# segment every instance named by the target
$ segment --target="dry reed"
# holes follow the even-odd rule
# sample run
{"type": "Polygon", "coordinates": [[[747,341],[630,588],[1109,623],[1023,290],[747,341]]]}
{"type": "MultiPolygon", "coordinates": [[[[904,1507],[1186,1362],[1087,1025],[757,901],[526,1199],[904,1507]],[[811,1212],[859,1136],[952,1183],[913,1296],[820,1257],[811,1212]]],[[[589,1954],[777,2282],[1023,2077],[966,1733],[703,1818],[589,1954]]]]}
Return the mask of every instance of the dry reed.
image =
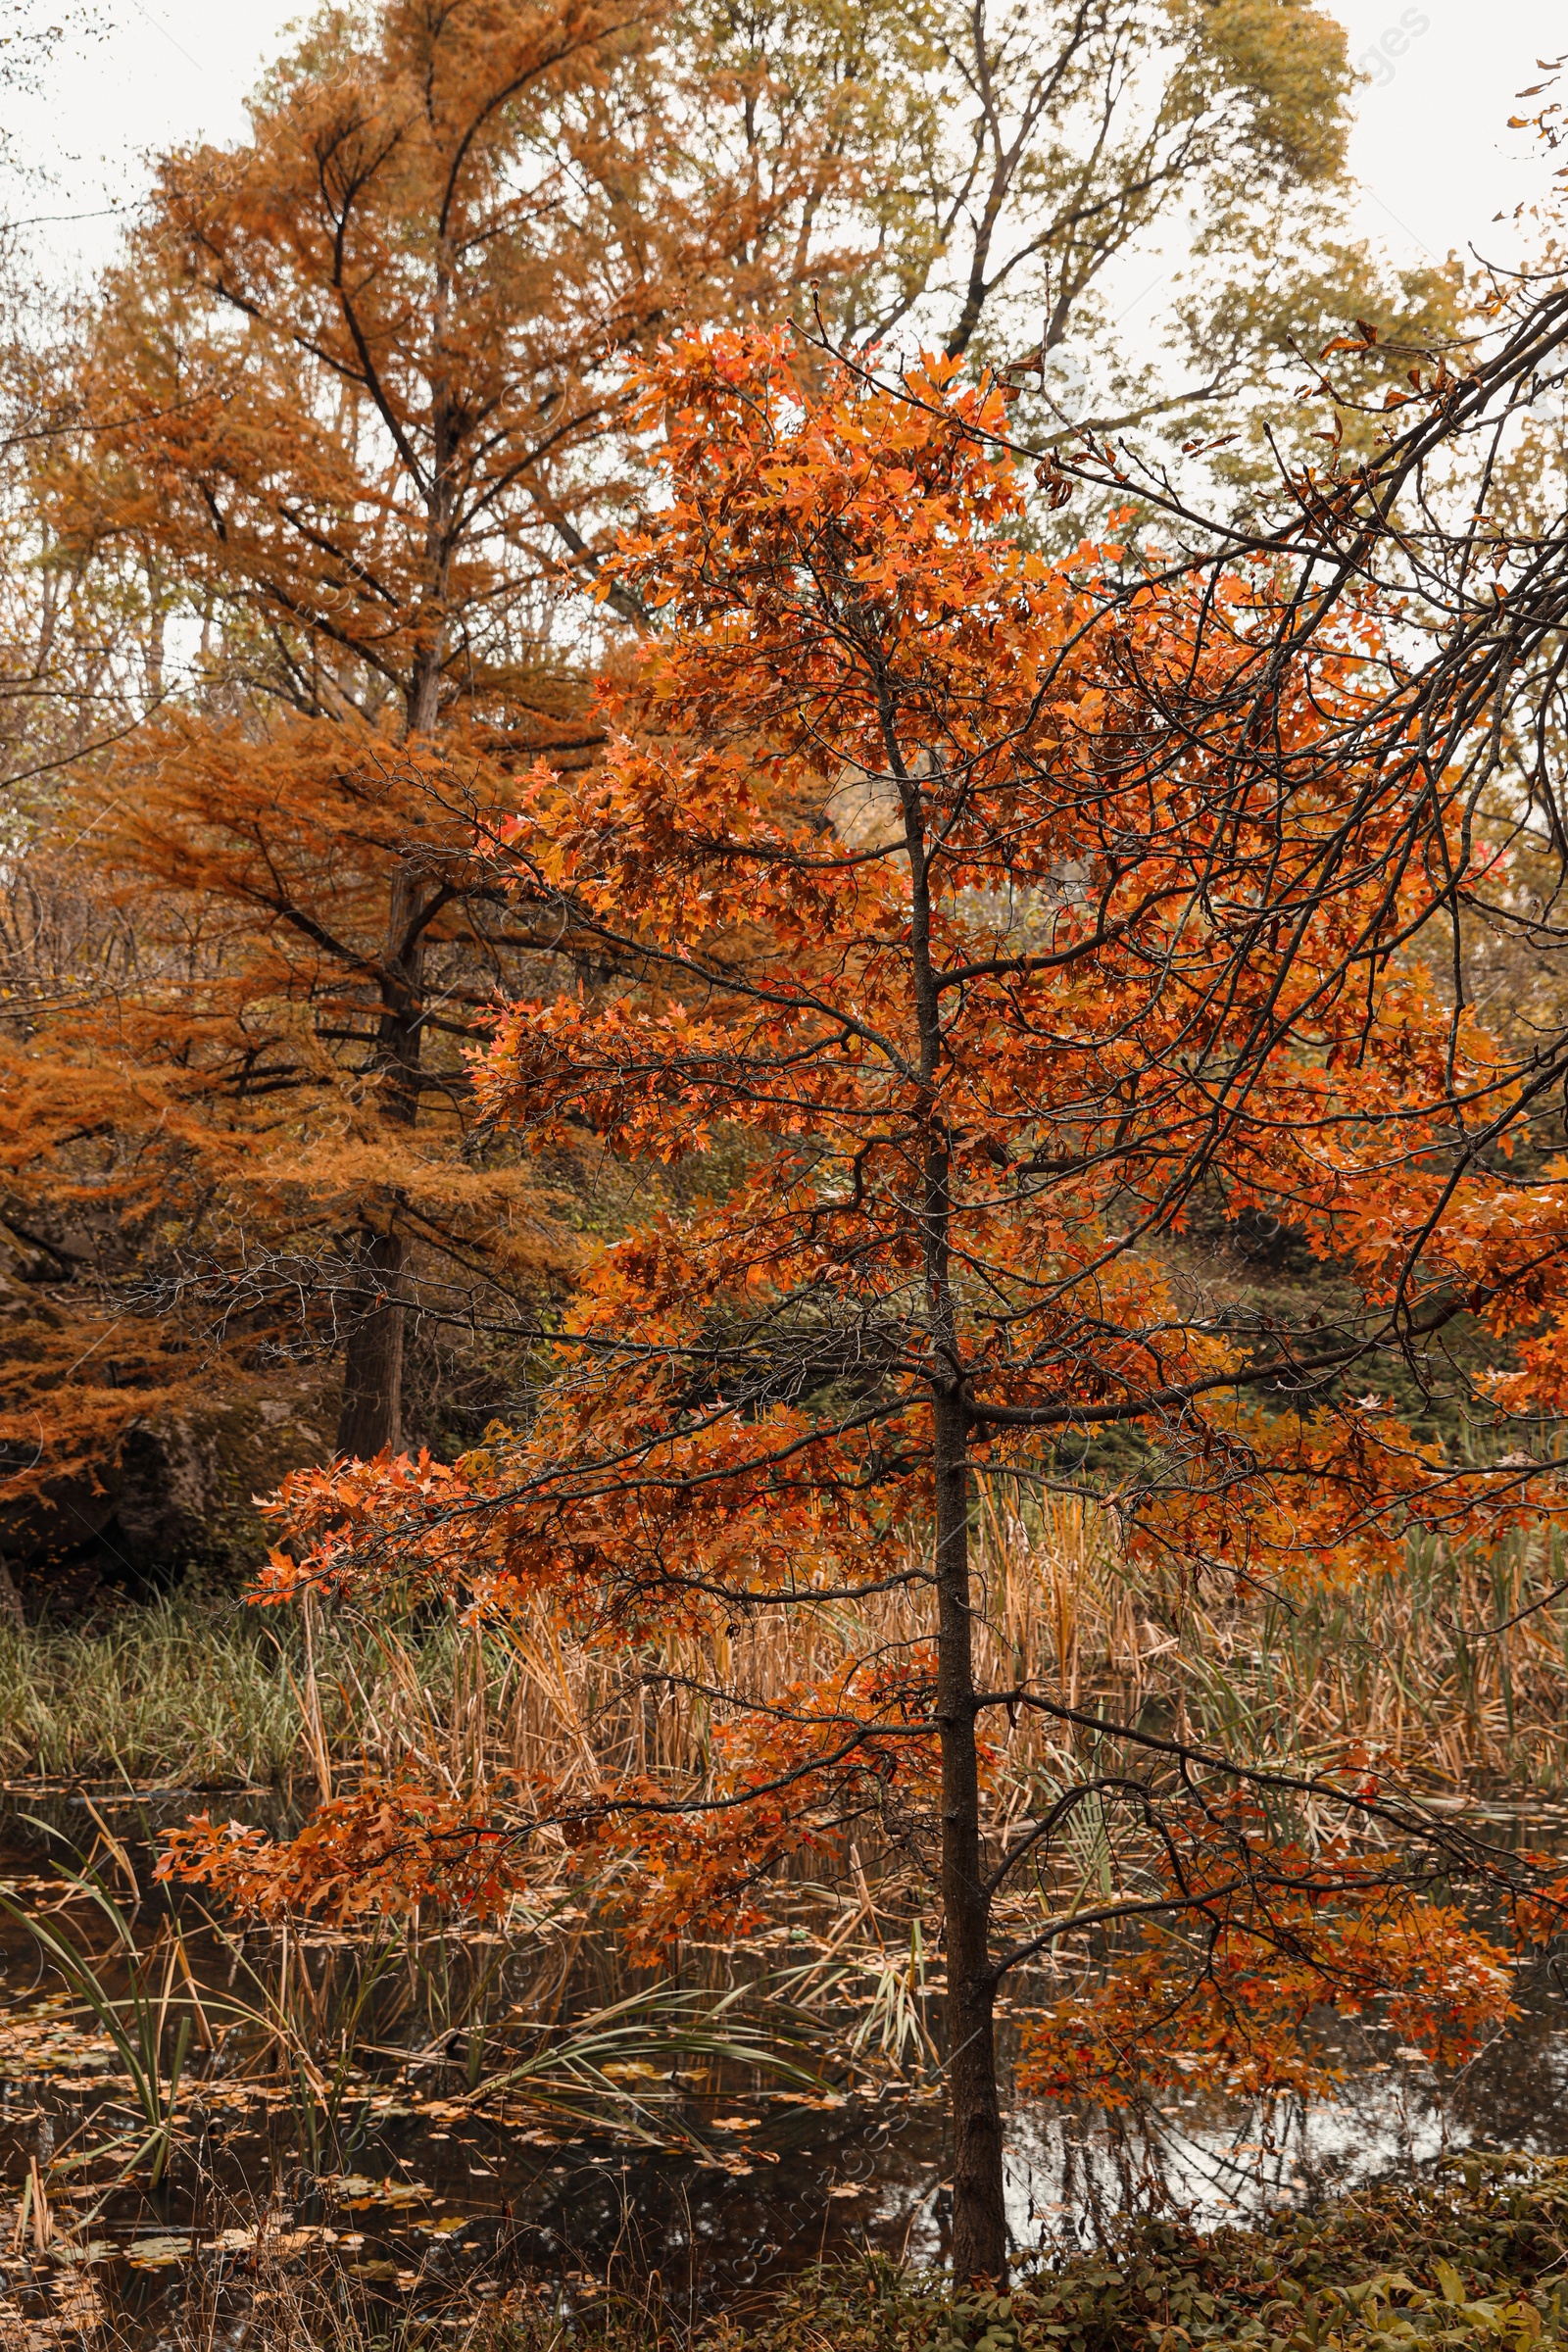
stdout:
{"type": "MultiPolygon", "coordinates": [[[[292,1614],[192,1601],[125,1611],[102,1631],[0,1631],[0,1765],[10,1774],[157,1776],[198,1783],[286,1784],[308,1800],[358,1771],[408,1763],[456,1788],[536,1772],[600,1792],[627,1775],[702,1776],[714,1731],[713,1710],[681,1678],[760,1698],[829,1673],[848,1656],[921,1639],[926,1601],[918,1586],[862,1603],[755,1611],[733,1628],[629,1652],[573,1640],[544,1606],[502,1629],[465,1630],[454,1619],[364,1620],[316,1602],[292,1614]]],[[[1488,1558],[1429,1543],[1411,1545],[1401,1572],[1351,1589],[1327,1585],[1292,1597],[1189,1589],[1129,1571],[1103,1516],[1064,1498],[1023,1511],[983,1504],[978,1529],[982,1675],[1008,1684],[1023,1678],[1069,1704],[1174,1724],[1264,1753],[1307,1753],[1355,1739],[1386,1752],[1391,1765],[1430,1785],[1516,1784],[1537,1792],[1568,1789],[1568,1593],[1531,1609],[1563,1576],[1560,1548],[1545,1533],[1488,1558]]],[[[1056,1734],[1028,1713],[1009,1734],[999,1787],[1020,1802],[1056,1752],[1056,1734]]]]}
{"type": "MultiPolygon", "coordinates": [[[[1568,1595],[1519,1615],[1559,1580],[1558,1552],[1546,1535],[1487,1559],[1429,1544],[1411,1547],[1401,1572],[1352,1589],[1327,1584],[1291,1597],[1249,1592],[1200,1592],[1130,1571],[1105,1519],[1071,1499],[1022,1513],[984,1508],[978,1532],[983,1624],[977,1669],[994,1686],[1025,1681],[1078,1708],[1172,1727],[1257,1756],[1312,1756],[1355,1740],[1425,1788],[1515,1785],[1539,1794],[1568,1788],[1568,1595]]],[[[300,1747],[321,1785],[348,1766],[383,1770],[408,1761],[456,1789],[539,1773],[587,1797],[650,1772],[691,1787],[709,1770],[715,1707],[692,1686],[728,1689],[744,1701],[827,1676],[849,1656],[902,1647],[927,1635],[925,1591],[919,1585],[852,1604],[755,1610],[738,1624],[629,1652],[573,1641],[544,1607],[500,1630],[447,1629],[418,1642],[389,1623],[318,1627],[312,1640],[326,1657],[301,1686],[300,1747]]],[[[1064,1766],[1063,1734],[1028,1710],[1007,1733],[994,1791],[1004,1818],[1064,1766]]]]}

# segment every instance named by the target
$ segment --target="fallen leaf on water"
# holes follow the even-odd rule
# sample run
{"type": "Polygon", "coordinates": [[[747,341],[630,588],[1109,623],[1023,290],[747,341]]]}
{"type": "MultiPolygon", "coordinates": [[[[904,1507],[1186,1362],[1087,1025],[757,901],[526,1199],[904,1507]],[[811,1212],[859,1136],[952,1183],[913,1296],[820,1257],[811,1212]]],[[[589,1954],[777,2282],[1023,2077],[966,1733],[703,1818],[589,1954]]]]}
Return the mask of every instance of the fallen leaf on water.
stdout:
{"type": "Polygon", "coordinates": [[[173,2235],[165,2234],[134,2241],[123,2247],[125,2259],[135,2268],[151,2268],[166,2267],[187,2259],[192,2249],[192,2240],[188,2234],[173,2235]]]}
{"type": "Polygon", "coordinates": [[[432,2193],[428,2185],[419,2180],[406,2181],[388,2179],[378,2183],[351,2175],[341,2181],[334,2180],[331,2184],[339,2201],[353,2211],[380,2204],[402,2206],[429,2201],[432,2193]]]}

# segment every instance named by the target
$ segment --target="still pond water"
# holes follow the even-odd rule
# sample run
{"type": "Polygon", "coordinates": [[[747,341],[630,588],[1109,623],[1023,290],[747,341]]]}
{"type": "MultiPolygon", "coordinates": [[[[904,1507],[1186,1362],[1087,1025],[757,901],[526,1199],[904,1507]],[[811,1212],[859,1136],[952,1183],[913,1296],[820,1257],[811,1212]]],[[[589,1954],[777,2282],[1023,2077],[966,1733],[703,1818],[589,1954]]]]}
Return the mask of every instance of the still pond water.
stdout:
{"type": "MultiPolygon", "coordinates": [[[[59,2237],[132,2296],[157,2299],[182,2265],[243,2252],[258,2194],[270,2197],[274,2224],[385,2292],[421,2292],[514,2262],[578,2281],[601,2278],[618,2262],[709,2306],[732,2302],[816,2257],[865,2243],[919,2261],[941,2261],[946,2242],[946,2145],[939,2080],[846,2097],[827,2089],[722,2087],[682,2107],[687,2145],[634,2146],[575,2120],[508,2103],[504,2116],[468,2109],[449,2068],[416,2079],[388,2049],[373,2088],[345,2101],[323,2134],[320,2099],[278,2091],[258,2103],[192,2067],[180,2136],[163,2182],[74,2198],[58,2162],[74,2132],[103,2138],[124,2089],[99,2088],[68,2053],[49,2059],[49,2018],[69,2014],[27,1930],[11,1916],[0,1922],[0,2193],[13,2216],[33,2156],[53,2132],[59,2237]]],[[[1443,2079],[1374,2031],[1344,2040],[1345,2087],[1335,2101],[1257,2108],[1196,2097],[1174,2099],[1144,2128],[1091,2114],[1020,2109],[1009,2117],[1006,2188],[1017,2245],[1091,2244],[1134,2207],[1179,2208],[1202,2224],[1314,2197],[1472,2145],[1568,2155],[1568,1984],[1544,1965],[1521,1985],[1522,2017],[1463,2073],[1443,2079]]],[[[79,1795],[12,1793],[0,1870],[23,1909],[36,1899],[62,1828],[86,1851],[79,1795]]],[[[142,1800],[122,1815],[108,1790],[94,1800],[134,1858],[160,1823],[142,1800]]],[[[1532,1842],[1565,1827],[1531,1818],[1532,1842]]],[[[35,2250],[24,2228],[11,2269],[35,2250]]]]}

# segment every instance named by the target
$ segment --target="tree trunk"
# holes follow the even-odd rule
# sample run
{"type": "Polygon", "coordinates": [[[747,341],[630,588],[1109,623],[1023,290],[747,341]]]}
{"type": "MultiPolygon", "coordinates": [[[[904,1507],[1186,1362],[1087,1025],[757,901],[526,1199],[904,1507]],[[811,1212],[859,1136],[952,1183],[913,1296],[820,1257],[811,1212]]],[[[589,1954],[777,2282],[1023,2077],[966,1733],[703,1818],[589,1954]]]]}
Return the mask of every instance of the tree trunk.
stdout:
{"type": "MultiPolygon", "coordinates": [[[[351,1327],[345,1347],[343,1386],[336,1440],[338,1454],[367,1460],[384,1448],[398,1449],[402,1442],[401,1400],[406,1310],[402,1292],[408,1249],[397,1223],[398,1198],[395,1194],[382,1204],[386,1223],[365,1225],[356,1263],[360,1284],[373,1295],[351,1327]]],[[[417,1117],[424,954],[418,883],[406,868],[397,875],[391,893],[374,1068],[381,1078],[380,1115],[394,1128],[413,1129],[417,1117]]]]}
{"type": "Polygon", "coordinates": [[[373,1289],[377,1301],[362,1311],[346,1341],[343,1385],[336,1436],[336,1453],[353,1458],[369,1459],[386,1446],[395,1451],[401,1446],[401,1399],[405,1309],[400,1294],[406,1248],[400,1232],[367,1232],[358,1252],[357,1267],[367,1289],[373,1289]]]}
{"type": "Polygon", "coordinates": [[[997,2082],[989,1929],[991,1901],[983,1881],[968,1541],[969,1495],[964,1413],[957,1395],[938,1393],[935,1404],[936,1558],[939,1604],[938,1718],[941,1726],[942,1798],[941,1870],[947,1956],[950,2091],[954,2132],[953,2264],[956,2279],[1004,2280],[1007,2256],[1001,2110],[997,2082]]]}
{"type": "MultiPolygon", "coordinates": [[[[406,1308],[402,1290],[408,1248],[396,1224],[397,1197],[386,1203],[388,1226],[366,1226],[357,1263],[380,1297],[348,1335],[337,1435],[338,1454],[364,1458],[402,1445],[401,1399],[406,1308]]],[[[382,1116],[393,1126],[413,1128],[417,1118],[425,947],[418,876],[406,864],[393,880],[383,961],[376,1067],[384,1078],[382,1116]]],[[[451,494],[448,473],[450,420],[442,387],[434,391],[435,481],[427,515],[426,553],[431,569],[424,620],[425,639],[409,680],[405,731],[409,740],[434,736],[439,725],[450,550],[451,494]]],[[[445,315],[443,290],[437,316],[445,315]]]]}
{"type": "Polygon", "coordinates": [[[969,1504],[968,1427],[961,1394],[962,1354],[951,1280],[951,1153],[936,1086],[944,1050],[941,1005],[931,943],[931,869],[925,841],[924,777],[937,771],[924,758],[917,775],[889,739],[889,767],[899,782],[910,877],[910,948],[926,1127],[922,1238],[930,1308],[938,1619],[937,1715],[941,1749],[941,1871],[948,1984],[950,2098],[954,2132],[953,2261],[956,2279],[1005,2280],[1007,2253],[1001,2113],[995,2064],[994,1983],[990,1967],[990,1895],[984,1884],[968,1548],[969,1504]]]}

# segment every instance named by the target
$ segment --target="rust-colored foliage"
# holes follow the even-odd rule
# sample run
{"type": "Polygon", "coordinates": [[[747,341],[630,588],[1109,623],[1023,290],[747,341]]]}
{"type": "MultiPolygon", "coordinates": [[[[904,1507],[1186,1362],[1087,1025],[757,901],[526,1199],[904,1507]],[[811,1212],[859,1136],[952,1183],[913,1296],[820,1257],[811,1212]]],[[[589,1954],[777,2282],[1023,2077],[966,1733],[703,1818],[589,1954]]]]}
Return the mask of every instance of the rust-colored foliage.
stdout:
{"type": "MultiPolygon", "coordinates": [[[[18,1330],[1,1435],[22,1495],[101,1458],[124,1419],[206,1388],[269,1357],[337,1348],[346,1363],[338,1446],[365,1455],[397,1441],[407,1306],[439,1324],[526,1325],[570,1273],[575,1249],[551,1195],[482,1130],[461,1051],[496,995],[544,990],[572,938],[508,908],[487,850],[541,749],[569,770],[598,746],[582,664],[600,548],[636,480],[624,436],[627,365],[666,315],[787,304],[796,273],[851,259],[814,250],[809,226],[861,167],[846,116],[815,141],[796,125],[754,182],[686,170],[681,129],[704,101],[662,15],[605,0],[470,1],[438,10],[388,0],[368,25],[330,18],[262,86],[242,144],[167,156],[125,260],[107,279],[74,383],[74,425],[44,443],[37,489],[60,563],[126,564],[147,583],[156,715],[93,764],[40,853],[59,886],[122,922],[131,953],[55,992],[40,984],[4,1039],[0,1153],[19,1218],[59,1247],[18,1330]],[[113,1383],[78,1376],[115,1330],[113,1383]]],[[[731,72],[706,102],[737,113],[749,100],[731,72]]]]}
{"type": "MultiPolygon", "coordinates": [[[[1032,2039],[1037,2081],[1115,2097],[1183,2064],[1260,2090],[1314,2079],[1301,2029],[1314,2002],[1390,2003],[1404,2032],[1452,2056],[1508,2006],[1503,1960],[1445,1903],[1443,1881],[1502,1866],[1384,1791],[1354,1757],[1295,1777],[1073,1711],[1026,1657],[1006,1690],[976,1688],[968,1527],[981,1480],[1076,1485],[1115,1513],[1132,1560],[1279,1584],[1379,1573],[1413,1528],[1491,1533],[1556,1504],[1535,1472],[1453,1460],[1394,1411],[1379,1375],[1427,1352],[1464,1309],[1448,1269],[1460,1233],[1503,1214],[1505,1180],[1452,1139],[1513,1100],[1501,1055],[1412,952],[1460,831],[1440,774],[1356,756],[1354,729],[1385,657],[1367,610],[1282,653],[1274,572],[1161,573],[1157,550],[1089,544],[1055,564],[1026,550],[1003,396],[936,362],[892,388],[846,365],[813,390],[779,337],[684,338],[646,380],[644,422],[662,431],[670,504],[623,552],[616,575],[661,620],[632,679],[604,692],[610,750],[591,775],[535,767],[508,833],[518,914],[568,921],[626,975],[609,998],[554,996],[512,1006],[474,1077],[491,1113],[537,1146],[591,1133],[617,1153],[687,1161],[722,1137],[736,1180],[601,1253],[576,1295],[538,1416],[451,1468],[392,1458],[295,1478],[278,1503],[292,1533],[261,1591],[439,1593],[482,1622],[544,1598],[584,1641],[648,1646],[776,1610],[837,1609],[897,1583],[926,1594],[928,1639],[861,1657],[819,1688],[705,1690],[719,1729],[702,1785],[622,1787],[596,1807],[538,1784],[490,1801],[523,1874],[530,1833],[636,1861],[634,1939],[755,1917],[761,1879],[789,1851],[857,1835],[928,1855],[946,1929],[957,2268],[996,2273],[1005,2259],[992,2006],[1001,1976],[1074,1935],[1148,1932],[1128,1970],[1065,2002],[1032,2039]],[[1197,1204],[1284,1219],[1337,1277],[1292,1327],[1223,1298],[1185,1237],[1197,1204]],[[1024,1708],[1085,1733],[1083,1782],[1005,1833],[987,1814],[991,1758],[1024,1708]],[[1104,1899],[1074,1892],[1069,1832],[1091,1805],[1106,1843],[1104,1899]]],[[[273,1849],[198,1823],[175,1839],[169,1866],[265,1903],[348,1904],[342,1859],[361,1807],[382,1900],[398,1886],[380,1788],[336,1801],[329,1830],[273,1849]]],[[[453,1894],[499,1897],[506,1880],[468,1838],[453,1894]]],[[[407,1901],[429,1893],[436,1846],[423,1831],[406,1842],[407,1901]]],[[[1484,1279],[1494,1315],[1525,1280],[1493,1249],[1484,1279]]]]}
{"type": "Polygon", "coordinates": [[[1341,2018],[1371,2016],[1438,2067],[1466,2063],[1514,2009],[1510,1954],[1476,1929],[1452,1902],[1433,1901],[1390,1880],[1386,1854],[1355,1851],[1332,1837],[1310,1849],[1273,1833],[1262,1807],[1244,1800],[1183,1818],[1152,1871],[1138,1936],[1098,1982],[1050,2002],[1022,2025],[1021,2089],[1054,2099],[1086,2098],[1114,2109],[1179,2085],[1215,2086],[1251,2098],[1324,2096],[1344,2078],[1343,2059],[1313,2028],[1313,2013],[1329,2005],[1341,2018]],[[1186,1934],[1174,1936],[1161,1897],[1185,1922],[1186,1934]]]}

